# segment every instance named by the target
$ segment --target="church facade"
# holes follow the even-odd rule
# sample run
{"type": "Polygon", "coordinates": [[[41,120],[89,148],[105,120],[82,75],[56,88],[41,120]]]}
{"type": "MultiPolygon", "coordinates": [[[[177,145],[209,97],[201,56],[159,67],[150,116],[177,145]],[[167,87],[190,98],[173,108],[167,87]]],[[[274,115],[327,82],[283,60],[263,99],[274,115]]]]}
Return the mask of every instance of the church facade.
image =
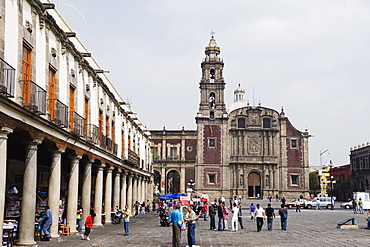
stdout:
{"type": "Polygon", "coordinates": [[[201,64],[202,76],[199,84],[200,92],[200,103],[196,118],[197,130],[171,130],[151,131],[153,143],[153,167],[155,174],[155,183],[160,194],[180,192],[184,193],[189,186],[199,194],[208,194],[211,198],[215,197],[238,195],[248,198],[266,197],[270,195],[291,198],[296,198],[300,195],[309,196],[309,179],[308,140],[310,136],[307,130],[303,132],[296,129],[285,115],[282,108],[280,112],[260,105],[252,107],[245,99],[245,91],[239,86],[234,92],[234,102],[227,107],[224,100],[225,81],[223,75],[224,62],[220,57],[220,48],[212,35],[209,43],[205,49],[205,58],[201,64]]]}

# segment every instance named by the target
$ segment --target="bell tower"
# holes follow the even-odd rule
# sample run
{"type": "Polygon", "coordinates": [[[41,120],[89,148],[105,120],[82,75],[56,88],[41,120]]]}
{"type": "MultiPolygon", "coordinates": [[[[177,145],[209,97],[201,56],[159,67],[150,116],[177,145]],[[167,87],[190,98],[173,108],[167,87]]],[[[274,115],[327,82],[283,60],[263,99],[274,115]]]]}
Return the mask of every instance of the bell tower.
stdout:
{"type": "Polygon", "coordinates": [[[197,139],[197,160],[195,166],[195,175],[196,189],[198,192],[208,194],[214,196],[229,195],[228,175],[227,150],[227,126],[228,116],[224,99],[225,81],[224,83],[223,72],[224,65],[223,60],[219,57],[220,53],[220,48],[217,44],[213,32],[211,38],[208,44],[205,48],[205,57],[201,64],[202,74],[200,82],[200,100],[199,109],[196,118],[198,138],[197,139]]]}

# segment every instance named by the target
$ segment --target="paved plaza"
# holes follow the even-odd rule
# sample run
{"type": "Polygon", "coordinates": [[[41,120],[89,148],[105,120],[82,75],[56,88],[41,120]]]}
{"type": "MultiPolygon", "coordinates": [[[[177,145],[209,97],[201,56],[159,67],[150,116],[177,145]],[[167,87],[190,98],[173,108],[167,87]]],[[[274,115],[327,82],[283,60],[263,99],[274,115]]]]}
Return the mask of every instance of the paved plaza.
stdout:
{"type": "MultiPolygon", "coordinates": [[[[370,246],[370,230],[366,229],[366,214],[354,214],[351,209],[346,210],[339,207],[340,203],[337,203],[335,210],[327,210],[303,209],[301,213],[296,213],[294,208],[289,210],[288,226],[287,231],[280,230],[280,218],[276,219],[273,227],[273,231],[267,231],[267,224],[265,221],[262,232],[257,232],[255,222],[251,222],[247,208],[251,202],[260,203],[262,207],[266,208],[268,200],[243,200],[243,219],[246,229],[235,232],[231,232],[231,219],[229,219],[229,231],[209,231],[209,222],[199,218],[196,228],[196,232],[197,244],[203,247],[216,246],[292,246],[370,246]],[[359,229],[353,230],[345,230],[336,228],[337,223],[352,217],[358,218],[359,229]]],[[[48,242],[39,241],[38,246],[66,246],[70,247],[75,246],[97,246],[101,247],[126,246],[172,246],[171,243],[172,238],[171,227],[164,227],[160,226],[158,217],[154,212],[146,215],[141,215],[136,218],[132,218],[130,225],[131,236],[124,236],[123,231],[123,224],[113,225],[107,225],[99,229],[93,229],[90,241],[82,240],[80,235],[68,236],[63,236],[59,242],[54,241],[48,242]]],[[[182,232],[181,240],[182,246],[187,246],[186,232],[182,232]]],[[[276,202],[271,202],[276,211],[280,204],[276,202]]]]}

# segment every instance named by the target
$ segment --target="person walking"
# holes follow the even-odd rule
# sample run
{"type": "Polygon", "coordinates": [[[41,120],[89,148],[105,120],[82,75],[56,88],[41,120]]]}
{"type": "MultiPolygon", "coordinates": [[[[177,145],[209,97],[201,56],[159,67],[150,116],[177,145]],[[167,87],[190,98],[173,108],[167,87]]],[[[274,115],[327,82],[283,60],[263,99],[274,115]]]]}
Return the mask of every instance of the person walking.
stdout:
{"type": "Polygon", "coordinates": [[[207,221],[207,217],[209,209],[208,202],[205,202],[204,205],[203,209],[204,213],[204,221],[207,221]]]}
{"type": "Polygon", "coordinates": [[[257,204],[257,207],[255,211],[255,217],[257,224],[257,232],[260,232],[262,228],[264,219],[266,218],[264,209],[259,205],[261,204],[257,204]]]}
{"type": "Polygon", "coordinates": [[[44,233],[45,234],[43,239],[42,240],[46,241],[50,241],[51,236],[50,233],[50,228],[52,224],[52,213],[50,209],[49,205],[48,205],[45,207],[46,211],[44,215],[44,223],[42,229],[42,230],[44,233]]]}
{"type": "Polygon", "coordinates": [[[280,201],[279,200],[279,195],[277,193],[275,197],[276,198],[276,202],[280,201]]]}
{"type": "Polygon", "coordinates": [[[172,246],[175,247],[180,247],[181,235],[181,229],[183,222],[182,214],[180,211],[180,205],[176,203],[175,210],[172,211],[169,217],[169,219],[172,224],[172,246]]]}
{"type": "Polygon", "coordinates": [[[317,198],[316,203],[316,210],[321,210],[322,209],[320,203],[321,205],[320,200],[320,198],[317,198]]]}
{"type": "Polygon", "coordinates": [[[83,234],[81,234],[82,239],[85,239],[89,241],[90,240],[89,236],[91,232],[91,230],[93,226],[93,220],[94,222],[93,218],[97,215],[92,211],[91,211],[89,216],[86,217],[85,222],[85,233],[83,234]]]}
{"type": "Polygon", "coordinates": [[[76,218],[77,222],[77,231],[80,232],[82,231],[82,217],[83,211],[81,206],[79,206],[77,210],[76,218]]]}
{"type": "Polygon", "coordinates": [[[363,208],[363,202],[361,198],[360,197],[358,203],[359,209],[359,213],[362,214],[364,213],[363,208]]]}
{"type": "Polygon", "coordinates": [[[218,220],[219,218],[218,225],[218,231],[220,231],[224,230],[223,225],[223,205],[224,205],[222,201],[220,201],[218,207],[217,205],[218,220]]]}
{"type": "Polygon", "coordinates": [[[135,213],[134,217],[137,217],[139,213],[139,210],[140,204],[137,200],[134,205],[135,213]]]}
{"type": "Polygon", "coordinates": [[[128,236],[130,235],[129,226],[129,221],[131,214],[130,210],[128,205],[125,205],[125,210],[123,212],[124,228],[125,232],[124,236],[128,236]]]}
{"type": "Polygon", "coordinates": [[[284,204],[281,204],[281,208],[279,209],[279,213],[281,220],[281,229],[285,231],[286,231],[287,226],[288,210],[286,209],[284,204]]]}
{"type": "Polygon", "coordinates": [[[232,213],[233,213],[232,220],[232,228],[231,226],[232,230],[230,231],[238,231],[238,220],[239,208],[236,204],[236,203],[233,204],[232,213]]]}
{"type": "Polygon", "coordinates": [[[244,224],[243,226],[242,215],[242,202],[240,201],[238,205],[239,210],[238,213],[238,221],[240,225],[241,229],[245,229],[244,224]]]}
{"type": "Polygon", "coordinates": [[[215,217],[216,213],[214,205],[215,205],[214,202],[211,202],[211,206],[210,204],[209,209],[210,225],[210,230],[216,230],[215,221],[215,217]]]}
{"type": "Polygon", "coordinates": [[[224,225],[223,228],[224,230],[228,230],[228,217],[229,219],[228,215],[229,211],[228,213],[228,209],[223,203],[223,221],[224,225]]]}
{"type": "Polygon", "coordinates": [[[284,196],[281,200],[281,203],[284,204],[285,207],[286,200],[284,196]]]}
{"type": "Polygon", "coordinates": [[[353,198],[352,203],[354,214],[357,214],[357,203],[355,199],[354,200],[353,198]]]}
{"type": "Polygon", "coordinates": [[[296,211],[297,213],[298,211],[301,212],[300,205],[300,199],[298,199],[295,201],[296,211]]]}
{"type": "Polygon", "coordinates": [[[251,203],[250,208],[251,221],[254,221],[254,215],[256,207],[255,208],[254,203],[251,203]]]}
{"type": "Polygon", "coordinates": [[[190,206],[188,207],[187,208],[187,212],[185,218],[187,224],[188,232],[187,231],[188,246],[191,247],[196,245],[195,229],[196,227],[195,222],[196,224],[197,217],[195,213],[190,206]]]}
{"type": "Polygon", "coordinates": [[[268,203],[265,212],[267,219],[267,229],[270,231],[272,231],[273,226],[273,222],[275,218],[275,215],[274,210],[271,206],[271,203],[268,203]]]}

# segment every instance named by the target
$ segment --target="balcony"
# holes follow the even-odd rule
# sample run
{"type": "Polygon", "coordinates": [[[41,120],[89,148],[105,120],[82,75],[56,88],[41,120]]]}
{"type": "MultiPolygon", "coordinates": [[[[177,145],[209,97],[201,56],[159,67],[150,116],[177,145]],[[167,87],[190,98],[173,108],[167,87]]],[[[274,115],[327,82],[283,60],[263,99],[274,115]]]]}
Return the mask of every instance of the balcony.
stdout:
{"type": "Polygon", "coordinates": [[[23,96],[23,106],[31,111],[35,112],[37,114],[41,115],[45,115],[46,113],[46,98],[47,94],[46,90],[45,90],[39,86],[34,82],[30,80],[21,80],[22,84],[23,96]]]}
{"type": "Polygon", "coordinates": [[[101,134],[101,138],[100,147],[104,149],[106,149],[106,142],[107,144],[106,139],[107,139],[105,135],[103,134],[101,134]]]}
{"type": "Polygon", "coordinates": [[[99,140],[99,128],[96,126],[92,124],[89,124],[86,126],[87,130],[87,140],[92,143],[97,144],[99,140]]]}
{"type": "Polygon", "coordinates": [[[128,150],[128,161],[134,165],[134,166],[139,167],[140,161],[140,160],[136,153],[130,150],[128,150]]]}
{"type": "Polygon", "coordinates": [[[77,113],[75,112],[70,112],[70,124],[71,132],[81,137],[85,136],[85,119],[77,113]]]}
{"type": "Polygon", "coordinates": [[[56,99],[50,99],[48,100],[49,106],[49,113],[53,112],[50,117],[50,121],[63,128],[68,126],[68,106],[67,106],[60,101],[56,99]]]}
{"type": "Polygon", "coordinates": [[[15,79],[15,69],[7,63],[2,59],[0,57],[0,95],[3,95],[7,97],[14,97],[15,79]]]}
{"type": "Polygon", "coordinates": [[[113,143],[111,139],[110,138],[106,138],[106,147],[107,151],[111,152],[113,147],[112,146],[113,143]]]}

